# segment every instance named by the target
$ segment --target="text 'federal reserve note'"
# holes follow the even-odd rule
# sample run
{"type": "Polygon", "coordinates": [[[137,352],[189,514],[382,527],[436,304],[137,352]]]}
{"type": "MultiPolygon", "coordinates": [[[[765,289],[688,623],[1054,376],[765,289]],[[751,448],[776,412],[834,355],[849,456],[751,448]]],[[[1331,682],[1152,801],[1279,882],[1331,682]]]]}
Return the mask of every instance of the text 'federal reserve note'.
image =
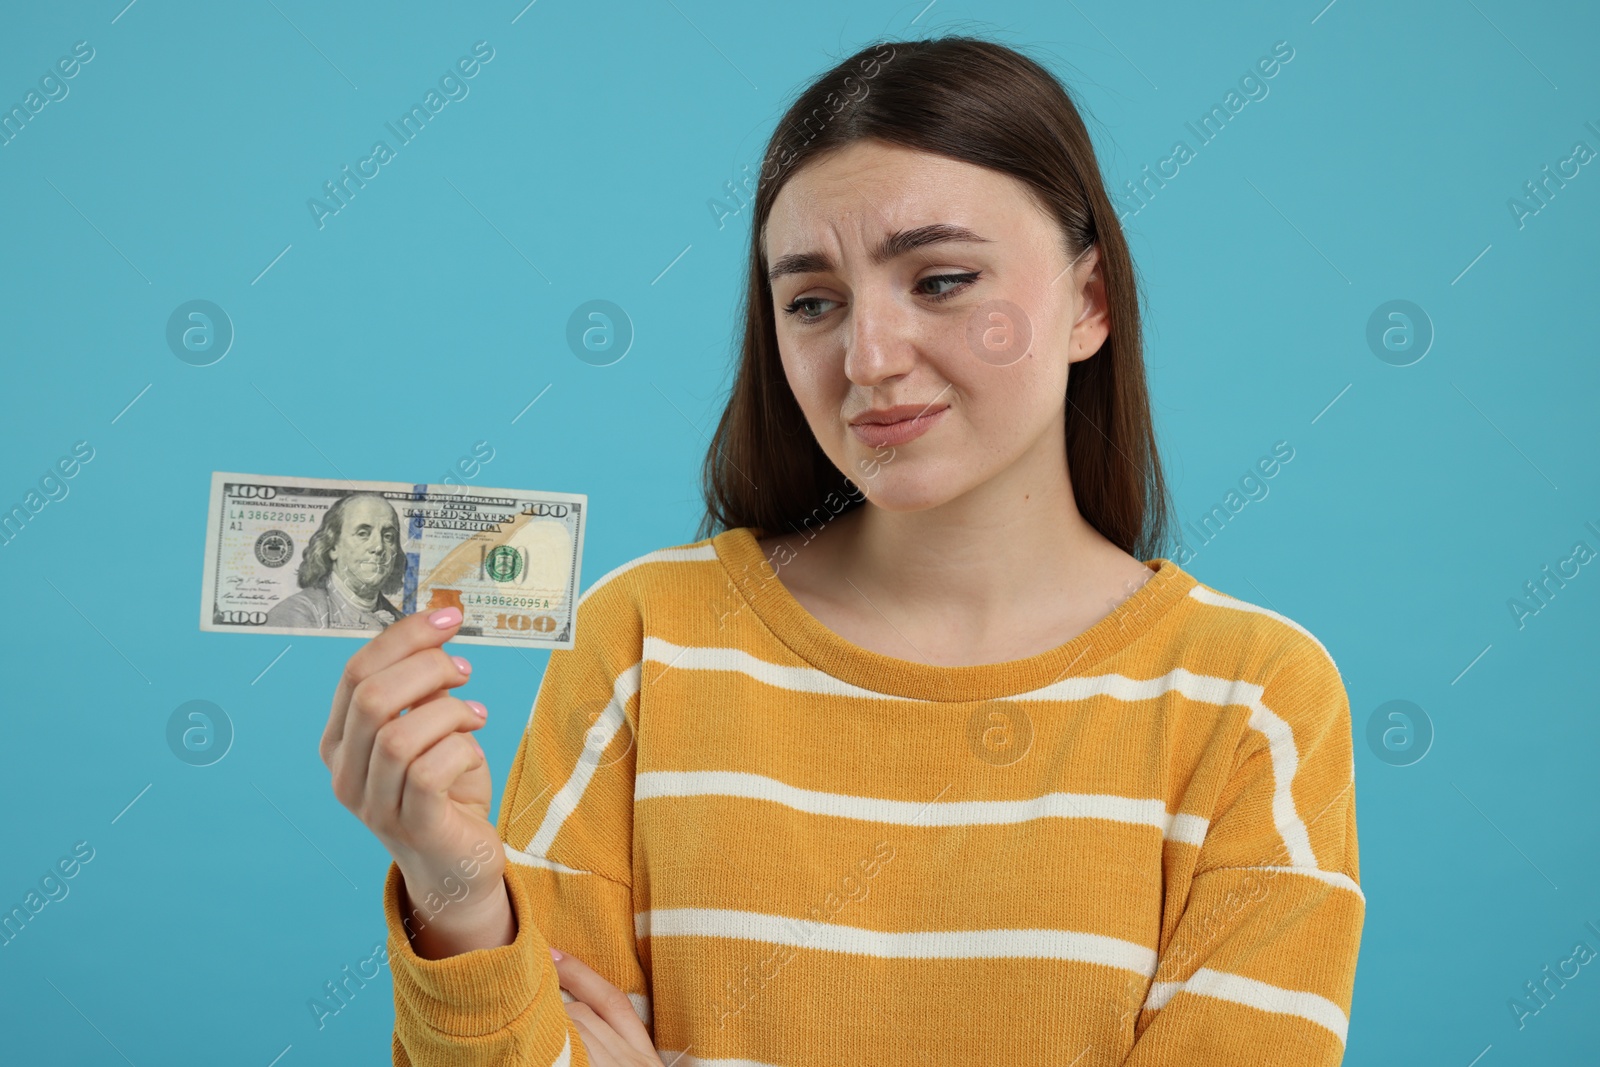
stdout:
{"type": "Polygon", "coordinates": [[[429,484],[304,478],[213,472],[210,493],[200,621],[203,631],[368,638],[402,616],[455,605],[465,617],[453,642],[567,649],[573,647],[587,498],[581,494],[429,484]]]}

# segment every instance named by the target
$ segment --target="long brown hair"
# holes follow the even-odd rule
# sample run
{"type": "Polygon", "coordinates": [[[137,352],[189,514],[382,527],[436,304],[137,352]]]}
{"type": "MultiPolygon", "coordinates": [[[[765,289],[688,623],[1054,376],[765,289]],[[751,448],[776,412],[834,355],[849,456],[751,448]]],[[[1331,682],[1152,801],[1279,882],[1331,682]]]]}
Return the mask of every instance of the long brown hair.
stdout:
{"type": "Polygon", "coordinates": [[[741,355],[731,393],[703,464],[702,489],[707,508],[696,539],[739,526],[755,527],[763,535],[794,530],[863,505],[860,489],[824,454],[795,399],[780,361],[764,245],[764,228],[780,189],[811,157],[870,138],[983,166],[1015,177],[1031,188],[1061,226],[1069,261],[1097,242],[1109,313],[1109,335],[1099,352],[1072,367],[1066,391],[1065,447],[1076,503],[1085,520],[1118,547],[1144,561],[1162,555],[1170,539],[1171,508],[1157,450],[1143,365],[1139,297],[1131,256],[1083,121],[1065,87],[1041,64],[1006,46],[974,37],[950,36],[923,40],[880,42],[850,56],[812,82],[785,114],[768,143],[754,198],[741,355]]]}

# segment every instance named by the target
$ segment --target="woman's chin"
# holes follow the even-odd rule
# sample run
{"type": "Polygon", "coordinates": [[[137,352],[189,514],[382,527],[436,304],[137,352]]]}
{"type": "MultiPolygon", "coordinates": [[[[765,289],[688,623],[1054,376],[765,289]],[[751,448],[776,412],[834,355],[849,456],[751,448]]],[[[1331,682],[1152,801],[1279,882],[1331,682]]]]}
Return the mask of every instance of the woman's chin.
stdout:
{"type": "Polygon", "coordinates": [[[881,472],[876,479],[858,482],[870,503],[888,512],[917,512],[937,507],[950,501],[957,495],[949,484],[940,484],[934,479],[905,477],[893,478],[887,476],[887,472],[881,472]]]}

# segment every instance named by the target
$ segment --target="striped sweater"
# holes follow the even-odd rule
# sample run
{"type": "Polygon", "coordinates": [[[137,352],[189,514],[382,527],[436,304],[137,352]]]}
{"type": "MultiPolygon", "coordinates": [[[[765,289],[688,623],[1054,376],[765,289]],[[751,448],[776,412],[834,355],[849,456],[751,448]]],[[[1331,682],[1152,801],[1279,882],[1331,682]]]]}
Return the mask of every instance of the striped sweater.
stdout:
{"type": "Polygon", "coordinates": [[[976,1064],[1172,1066],[1337,1065],[1343,1056],[1364,907],[1358,872],[1351,723],[1346,693],[1333,660],[1315,637],[1286,617],[1217,592],[1163,558],[1151,579],[1071,642],[1027,658],[988,665],[932,666],[863,650],[818,622],[780,582],[750,527],[647,554],[607,573],[579,601],[576,647],[552,652],[497,815],[518,931],[512,944],[433,961],[415,955],[402,924],[399,869],[391,864],[384,897],[395,998],[394,1063],[421,1066],[588,1064],[547,948],[552,944],[586,963],[628,995],[668,1067],[781,1067],[976,1064]]]}

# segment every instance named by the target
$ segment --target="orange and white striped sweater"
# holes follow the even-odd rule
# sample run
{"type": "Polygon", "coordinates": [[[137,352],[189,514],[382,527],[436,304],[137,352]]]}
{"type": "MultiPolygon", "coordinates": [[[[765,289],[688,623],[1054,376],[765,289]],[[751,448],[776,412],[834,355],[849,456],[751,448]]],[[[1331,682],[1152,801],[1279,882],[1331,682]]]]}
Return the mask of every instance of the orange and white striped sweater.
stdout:
{"type": "Polygon", "coordinates": [[[1338,1065],[1343,1054],[1365,904],[1358,876],[1351,720],[1343,681],[1324,646],[1289,618],[1216,592],[1163,558],[1154,577],[1078,638],[1033,657],[990,665],[932,666],[877,654],[848,642],[809,614],[776,577],[750,527],[650,553],[606,573],[580,600],[575,648],[552,651],[498,814],[518,932],[513,944],[431,961],[415,955],[401,922],[398,869],[391,865],[384,898],[395,992],[394,1063],[423,1066],[588,1064],[565,1008],[548,945],[575,955],[629,995],[668,1067],[865,1067],[960,1064],[1201,1067],[1338,1065]]]}

